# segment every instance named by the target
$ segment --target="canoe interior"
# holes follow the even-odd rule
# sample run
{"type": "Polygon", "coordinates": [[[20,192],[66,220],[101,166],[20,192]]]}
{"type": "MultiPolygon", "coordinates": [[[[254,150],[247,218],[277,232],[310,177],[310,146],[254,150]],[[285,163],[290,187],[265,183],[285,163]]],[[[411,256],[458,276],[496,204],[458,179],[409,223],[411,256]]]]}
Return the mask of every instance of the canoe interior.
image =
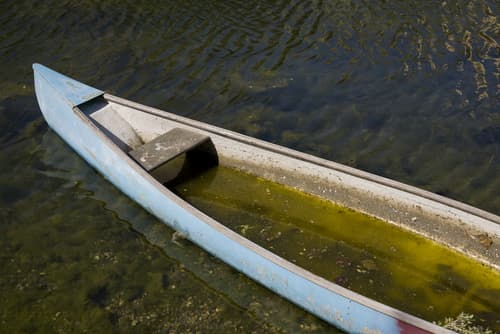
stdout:
{"type": "MultiPolygon", "coordinates": [[[[279,183],[359,211],[410,230],[447,246],[497,269],[500,269],[500,217],[430,193],[328,161],[238,134],[199,122],[194,121],[156,109],[143,106],[106,94],[104,96],[93,100],[80,106],[80,110],[85,114],[111,139],[123,150],[129,153],[177,128],[187,130],[210,138],[209,144],[190,155],[190,159],[196,159],[201,171],[216,163],[279,183]]],[[[170,168],[159,168],[151,174],[163,183],[177,175],[182,169],[175,171],[170,168]]]]}

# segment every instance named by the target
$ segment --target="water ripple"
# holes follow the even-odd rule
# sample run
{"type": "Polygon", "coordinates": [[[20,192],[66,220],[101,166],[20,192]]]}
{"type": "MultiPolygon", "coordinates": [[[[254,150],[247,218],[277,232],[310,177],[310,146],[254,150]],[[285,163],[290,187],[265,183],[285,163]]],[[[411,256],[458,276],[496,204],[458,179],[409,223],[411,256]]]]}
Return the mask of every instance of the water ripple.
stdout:
{"type": "MultiPolygon", "coordinates": [[[[0,84],[0,104],[1,148],[27,142],[36,147],[22,152],[19,161],[32,161],[32,153],[41,147],[32,138],[37,131],[45,131],[33,97],[31,63],[40,62],[112,93],[295,148],[432,190],[500,214],[500,64],[498,39],[500,27],[496,13],[498,2],[487,0],[430,2],[424,1],[313,0],[241,1],[148,1],[51,0],[42,2],[3,0],[0,4],[0,62],[2,77],[0,84]]],[[[27,169],[21,162],[5,170],[27,169]]],[[[27,188],[21,181],[12,181],[21,189],[27,188]]]]}

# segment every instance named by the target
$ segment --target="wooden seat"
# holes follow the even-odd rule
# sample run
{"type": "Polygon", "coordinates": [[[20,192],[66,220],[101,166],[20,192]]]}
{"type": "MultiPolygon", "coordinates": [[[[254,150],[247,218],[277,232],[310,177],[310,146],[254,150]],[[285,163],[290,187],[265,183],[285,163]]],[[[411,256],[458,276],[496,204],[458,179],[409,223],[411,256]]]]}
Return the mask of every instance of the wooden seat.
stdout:
{"type": "Polygon", "coordinates": [[[211,140],[208,136],[180,128],[174,128],[168,132],[141,146],[136,149],[129,152],[130,156],[142,166],[145,170],[149,172],[180,155],[197,147],[211,140]]]}

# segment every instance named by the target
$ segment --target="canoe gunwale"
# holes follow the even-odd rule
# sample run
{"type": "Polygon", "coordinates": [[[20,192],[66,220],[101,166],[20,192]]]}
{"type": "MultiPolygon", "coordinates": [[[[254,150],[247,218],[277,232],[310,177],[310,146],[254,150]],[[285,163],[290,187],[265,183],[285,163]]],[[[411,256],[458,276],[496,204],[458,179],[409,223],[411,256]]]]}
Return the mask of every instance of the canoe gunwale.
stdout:
{"type": "Polygon", "coordinates": [[[439,195],[432,192],[364,171],[345,165],[291,149],[221,128],[173,114],[159,109],[147,106],[128,100],[106,93],[102,96],[107,100],[176,122],[205,131],[210,132],[229,139],[238,141],[243,143],[288,156],[302,161],[311,163],[369,181],[421,197],[476,216],[500,225],[500,216],[494,214],[462,202],[439,195]]]}
{"type": "Polygon", "coordinates": [[[108,94],[104,94],[104,98],[118,107],[128,109],[128,114],[138,110],[152,118],[163,119],[167,122],[182,125],[193,130],[199,130],[210,136],[217,142],[216,147],[223,148],[221,163],[234,168],[286,185],[378,218],[443,245],[478,261],[496,270],[500,270],[500,217],[469,205],[408,185],[291,149],[250,137],[215,126],[187,118],[108,94]],[[484,238],[492,243],[484,245],[484,238]]]}

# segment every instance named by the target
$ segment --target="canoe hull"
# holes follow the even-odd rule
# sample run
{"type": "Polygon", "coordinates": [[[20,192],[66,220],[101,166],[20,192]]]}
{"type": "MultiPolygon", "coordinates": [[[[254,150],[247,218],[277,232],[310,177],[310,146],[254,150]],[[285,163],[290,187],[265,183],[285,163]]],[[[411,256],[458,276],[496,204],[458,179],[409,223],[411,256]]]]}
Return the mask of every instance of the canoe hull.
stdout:
{"type": "MultiPolygon", "coordinates": [[[[65,98],[65,88],[53,84],[52,75],[57,77],[57,73],[43,68],[44,73],[39,70],[41,65],[35,65],[35,88],[40,107],[47,122],[75,151],[106,178],[124,193],[166,224],[176,230],[207,251],[246,275],[280,295],[335,326],[349,333],[450,333],[447,330],[364,297],[316,276],[290,263],[235,233],[191,206],[172,193],[136,164],[127,154],[122,151],[91,122],[76,106],[88,100],[80,97],[69,99],[65,98]]],[[[90,100],[103,93],[96,90],[91,92],[90,100]]]]}

